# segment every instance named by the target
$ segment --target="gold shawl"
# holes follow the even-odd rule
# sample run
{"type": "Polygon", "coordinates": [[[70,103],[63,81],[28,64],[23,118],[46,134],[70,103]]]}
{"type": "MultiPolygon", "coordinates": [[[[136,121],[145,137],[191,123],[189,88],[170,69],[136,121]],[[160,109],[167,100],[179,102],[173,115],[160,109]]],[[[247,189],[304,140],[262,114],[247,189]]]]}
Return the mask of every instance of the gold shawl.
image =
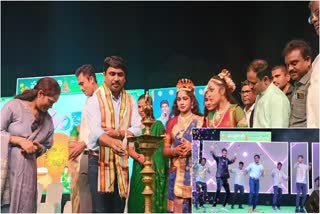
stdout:
{"type": "MultiPolygon", "coordinates": [[[[111,148],[102,146],[99,146],[99,159],[98,182],[98,192],[114,192],[115,173],[117,173],[118,187],[120,196],[126,198],[128,194],[129,175],[128,166],[128,153],[124,156],[119,156],[113,152],[111,148]]],[[[124,90],[122,90],[121,97],[120,111],[119,118],[119,127],[116,127],[115,120],[115,114],[114,107],[112,101],[112,95],[110,90],[104,85],[99,88],[96,93],[98,98],[100,108],[101,116],[101,125],[103,129],[110,127],[114,129],[127,130],[130,126],[131,122],[131,118],[133,106],[133,98],[124,90]]]]}

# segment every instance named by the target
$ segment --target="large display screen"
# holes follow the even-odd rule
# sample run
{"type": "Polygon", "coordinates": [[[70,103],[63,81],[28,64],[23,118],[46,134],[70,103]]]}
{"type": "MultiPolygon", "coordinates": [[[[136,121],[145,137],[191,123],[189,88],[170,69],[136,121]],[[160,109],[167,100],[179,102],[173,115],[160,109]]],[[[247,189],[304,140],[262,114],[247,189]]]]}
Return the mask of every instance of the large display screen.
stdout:
{"type": "MultiPolygon", "coordinates": [[[[216,181],[215,177],[217,169],[217,165],[210,152],[214,148],[215,153],[217,156],[221,156],[221,150],[224,148],[228,150],[227,158],[232,159],[235,154],[237,158],[236,161],[232,164],[228,166],[230,170],[231,169],[238,168],[239,161],[243,161],[245,169],[250,163],[254,162],[254,155],[256,154],[260,155],[260,163],[263,165],[265,174],[260,180],[260,193],[273,193],[273,177],[271,176],[272,170],[276,168],[278,162],[283,163],[282,170],[288,176],[288,142],[232,142],[210,141],[203,141],[203,153],[202,157],[205,157],[207,160],[207,165],[209,166],[211,173],[207,177],[208,191],[216,192],[216,181]]],[[[229,181],[231,192],[234,188],[234,181],[235,177],[233,173],[230,173],[230,177],[229,181]]],[[[249,175],[245,175],[245,192],[249,192],[249,175]]],[[[283,189],[283,193],[288,193],[288,182],[284,182],[282,187],[283,189]]]]}

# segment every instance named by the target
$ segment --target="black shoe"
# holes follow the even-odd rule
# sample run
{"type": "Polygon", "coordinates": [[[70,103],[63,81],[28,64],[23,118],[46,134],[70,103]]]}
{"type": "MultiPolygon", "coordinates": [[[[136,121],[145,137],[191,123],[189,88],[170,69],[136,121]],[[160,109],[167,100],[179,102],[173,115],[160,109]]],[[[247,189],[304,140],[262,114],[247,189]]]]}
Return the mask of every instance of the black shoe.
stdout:
{"type": "Polygon", "coordinates": [[[234,209],[234,205],[231,205],[231,209],[234,209]]]}
{"type": "Polygon", "coordinates": [[[295,210],[295,213],[299,213],[300,211],[297,207],[295,210]]]}
{"type": "Polygon", "coordinates": [[[305,213],[305,212],[304,208],[300,208],[299,212],[301,213],[305,213]]]}
{"type": "Polygon", "coordinates": [[[239,206],[239,209],[244,209],[244,207],[243,206],[239,206]]]}

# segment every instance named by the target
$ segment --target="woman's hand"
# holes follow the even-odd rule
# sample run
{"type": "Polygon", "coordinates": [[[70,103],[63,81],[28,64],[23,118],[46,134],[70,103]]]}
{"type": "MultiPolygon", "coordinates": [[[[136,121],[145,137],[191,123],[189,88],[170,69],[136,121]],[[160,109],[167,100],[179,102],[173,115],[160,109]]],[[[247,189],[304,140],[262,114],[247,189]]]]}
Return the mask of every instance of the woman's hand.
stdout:
{"type": "Polygon", "coordinates": [[[181,143],[181,147],[182,145],[183,152],[182,152],[184,157],[189,156],[187,155],[191,154],[192,147],[190,142],[187,140],[183,138],[182,137],[181,143]]]}
{"type": "Polygon", "coordinates": [[[173,156],[183,156],[183,150],[184,152],[183,145],[181,144],[173,148],[173,156]]]}
{"type": "Polygon", "coordinates": [[[32,141],[25,139],[24,140],[20,140],[19,144],[22,150],[22,152],[24,152],[28,154],[31,154],[36,152],[37,148],[32,141]]]}

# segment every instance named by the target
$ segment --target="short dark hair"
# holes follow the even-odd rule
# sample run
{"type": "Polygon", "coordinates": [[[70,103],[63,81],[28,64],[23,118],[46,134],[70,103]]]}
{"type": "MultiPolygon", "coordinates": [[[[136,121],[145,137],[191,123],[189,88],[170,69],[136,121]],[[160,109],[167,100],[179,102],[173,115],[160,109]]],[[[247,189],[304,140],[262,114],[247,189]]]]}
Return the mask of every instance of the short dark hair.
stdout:
{"type": "Polygon", "coordinates": [[[127,67],[125,62],[123,58],[119,56],[109,56],[111,57],[106,57],[104,61],[103,70],[103,72],[107,72],[105,71],[110,67],[116,68],[118,69],[122,69],[124,72],[126,76],[127,72],[127,67]]]}
{"type": "Polygon", "coordinates": [[[223,152],[223,151],[227,152],[227,150],[228,149],[224,148],[220,151],[223,152]]]}
{"type": "Polygon", "coordinates": [[[96,75],[95,74],[96,72],[93,66],[89,64],[85,64],[81,66],[76,70],[75,74],[77,78],[82,73],[85,77],[89,78],[90,76],[94,78],[95,82],[97,83],[96,75]]]}
{"type": "Polygon", "coordinates": [[[206,161],[206,158],[203,157],[201,160],[201,161],[204,160],[206,161]]]}
{"type": "Polygon", "coordinates": [[[240,166],[240,164],[243,165],[245,164],[241,161],[239,163],[240,166]]]}
{"type": "Polygon", "coordinates": [[[282,163],[280,161],[279,163],[278,161],[277,166],[281,165],[282,167],[282,163]]]}
{"type": "Polygon", "coordinates": [[[266,75],[270,80],[272,77],[271,72],[269,70],[269,66],[266,60],[260,59],[256,59],[250,63],[247,69],[247,73],[248,72],[251,70],[255,73],[256,73],[258,79],[262,80],[266,75]]]}
{"type": "Polygon", "coordinates": [[[241,82],[241,90],[242,88],[242,87],[247,86],[249,86],[249,84],[248,80],[245,80],[241,82]]]}
{"type": "Polygon", "coordinates": [[[161,108],[163,104],[167,104],[169,107],[169,102],[167,100],[163,100],[160,102],[160,106],[161,108]]]}
{"type": "Polygon", "coordinates": [[[282,69],[280,70],[285,71],[283,72],[287,74],[288,72],[287,68],[285,67],[287,66],[282,65],[278,65],[276,66],[275,66],[270,70],[273,71],[277,69],[282,69]]]}
{"type": "Polygon", "coordinates": [[[303,159],[304,158],[303,155],[298,155],[298,159],[300,157],[303,159]]]}
{"type": "Polygon", "coordinates": [[[287,43],[283,51],[283,57],[284,57],[290,52],[294,50],[299,49],[303,58],[306,60],[309,56],[312,61],[312,53],[311,48],[308,44],[308,43],[302,40],[291,40],[291,41],[287,43]]]}
{"type": "Polygon", "coordinates": [[[254,158],[257,157],[260,159],[260,155],[256,154],[255,153],[254,158]]]}

